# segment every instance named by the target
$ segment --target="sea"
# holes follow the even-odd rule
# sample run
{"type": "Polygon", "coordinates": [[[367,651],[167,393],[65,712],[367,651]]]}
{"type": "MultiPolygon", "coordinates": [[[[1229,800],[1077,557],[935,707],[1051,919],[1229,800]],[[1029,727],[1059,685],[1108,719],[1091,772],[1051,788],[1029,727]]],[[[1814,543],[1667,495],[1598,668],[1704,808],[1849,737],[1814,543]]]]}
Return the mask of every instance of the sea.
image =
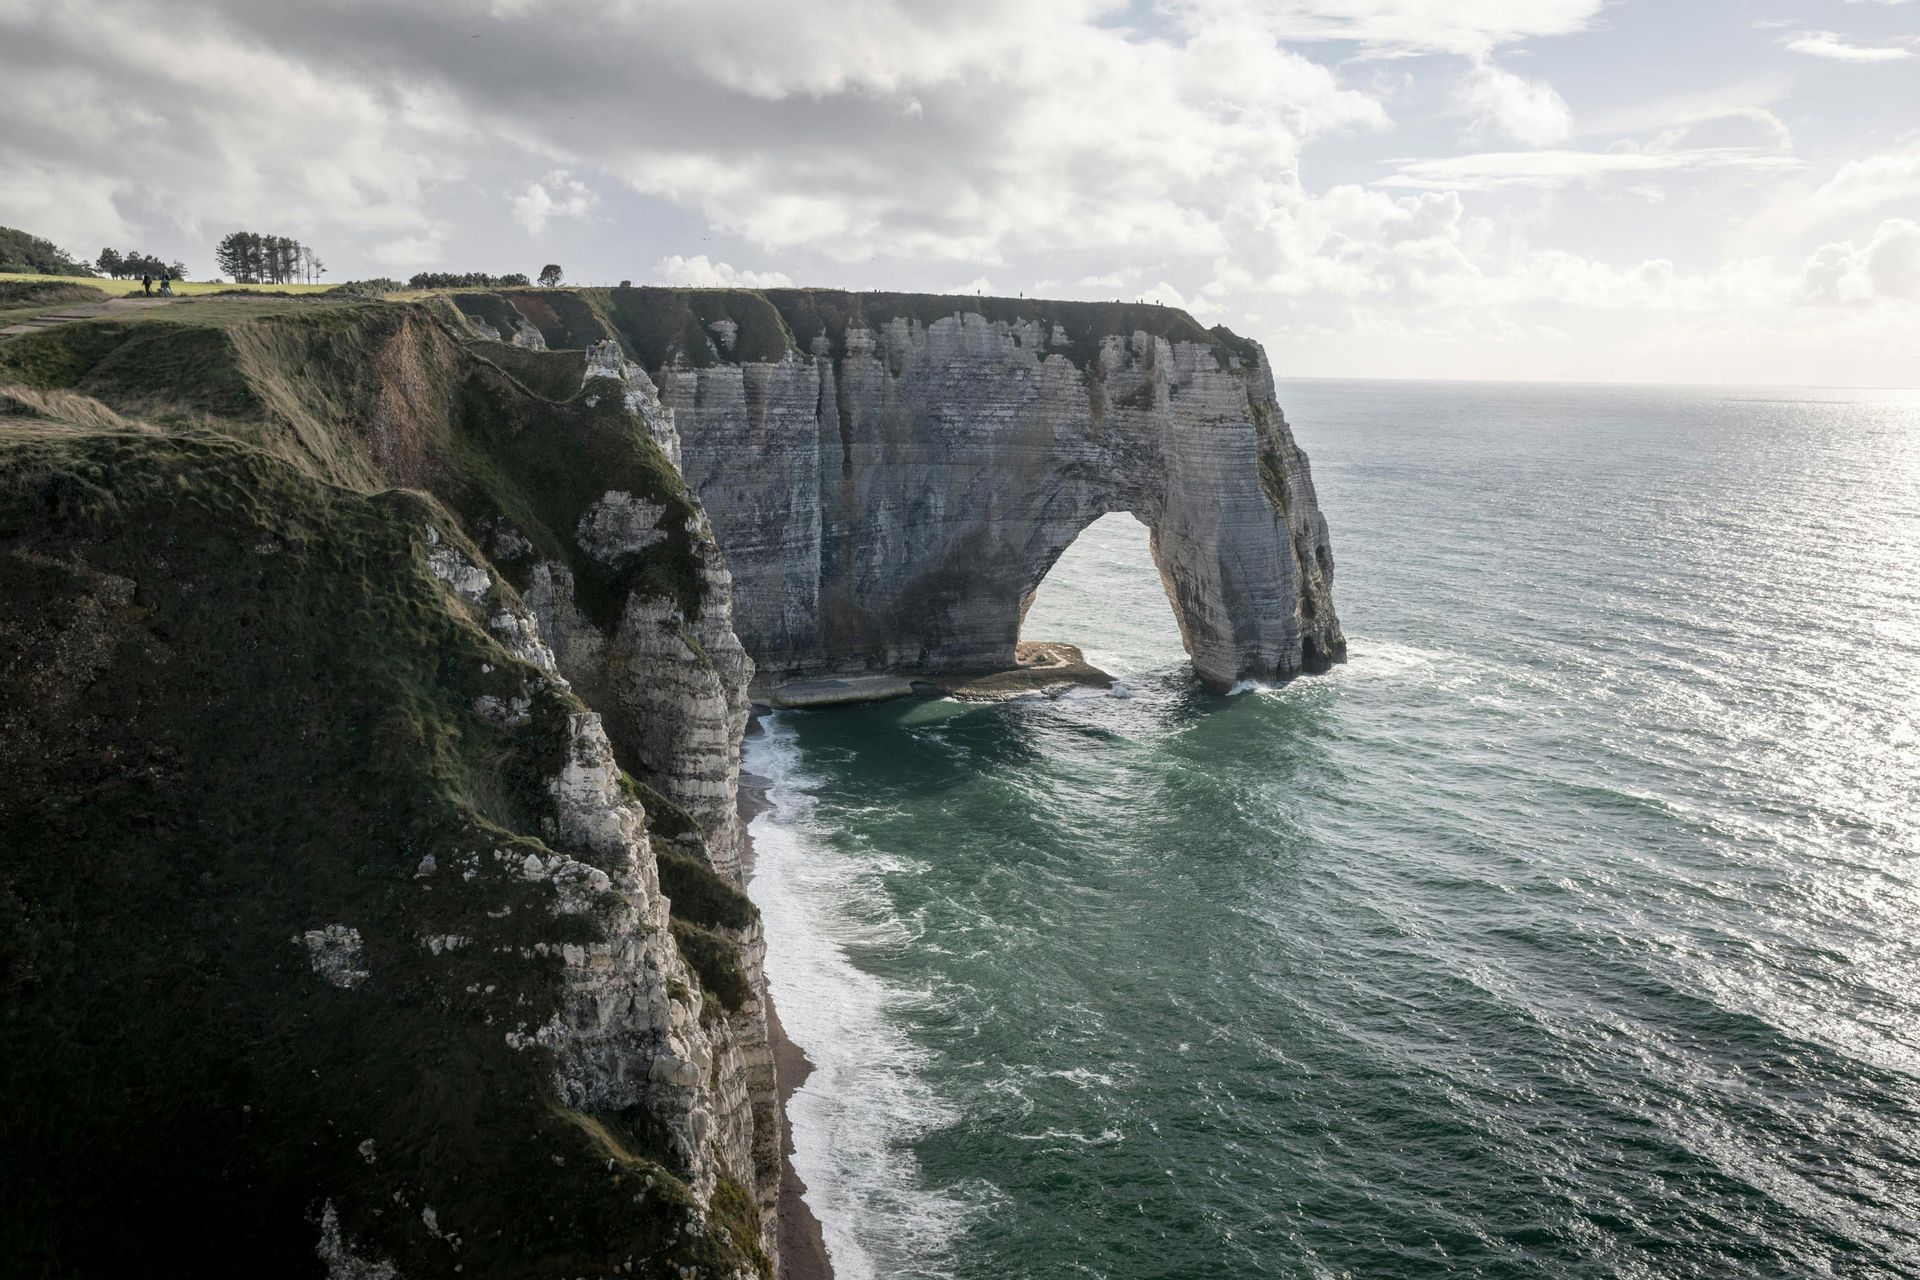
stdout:
{"type": "Polygon", "coordinates": [[[746,761],[771,783],[751,892],[766,917],[769,981],[788,1031],[817,1068],[790,1105],[795,1157],[840,1280],[1287,1277],[1913,1277],[1920,1261],[1920,392],[1284,380],[1279,391],[1328,515],[1350,661],[1327,676],[1215,696],[1194,680],[1137,520],[1114,514],[1087,528],[1044,582],[1024,636],[1074,642],[1125,692],[987,705],[925,700],[771,716],[746,761]]]}

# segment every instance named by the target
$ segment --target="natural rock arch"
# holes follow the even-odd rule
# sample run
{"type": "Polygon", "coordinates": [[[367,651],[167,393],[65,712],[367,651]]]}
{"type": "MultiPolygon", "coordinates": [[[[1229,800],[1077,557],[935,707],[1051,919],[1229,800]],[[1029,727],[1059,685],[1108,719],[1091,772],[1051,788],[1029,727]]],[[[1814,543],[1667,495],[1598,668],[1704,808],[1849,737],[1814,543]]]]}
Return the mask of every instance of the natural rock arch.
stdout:
{"type": "MultiPolygon", "coordinates": [[[[1338,661],[1345,649],[1331,599],[1332,556],[1307,466],[1275,401],[1269,366],[1255,344],[1213,339],[1186,320],[1198,340],[1174,340],[1141,330],[1078,338],[1046,319],[988,319],[956,301],[953,312],[927,322],[907,317],[795,337],[811,349],[769,360],[696,364],[679,355],[659,368],[660,396],[674,411],[687,476],[707,509],[736,581],[735,629],[770,678],[862,671],[966,672],[1011,666],[1024,601],[1073,538],[1099,515],[1125,510],[1141,518],[1197,674],[1218,689],[1245,678],[1278,679],[1338,661]]],[[[778,290],[769,296],[790,320],[811,317],[778,290]]]]}
{"type": "Polygon", "coordinates": [[[736,584],[734,628],[766,680],[870,672],[956,674],[1006,668],[1013,663],[1023,600],[1078,531],[1106,512],[1129,511],[1142,518],[1197,675],[1214,688],[1317,670],[1345,655],[1331,594],[1332,556],[1307,465],[1275,400],[1271,370],[1259,345],[1161,306],[802,290],[620,289],[455,296],[465,314],[499,308],[495,333],[523,318],[551,349],[592,345],[609,367],[631,364],[672,415],[656,433],[706,508],[736,584]]]}
{"type": "Polygon", "coordinates": [[[1011,666],[1025,602],[1076,535],[1100,515],[1123,510],[1141,518],[1196,673],[1213,688],[1321,669],[1345,654],[1331,595],[1332,557],[1307,466],[1275,401],[1270,369],[1256,344],[1210,337],[1182,316],[1197,341],[1136,331],[1075,338],[1057,320],[985,318],[962,303],[930,322],[904,317],[807,336],[793,295],[769,294],[811,352],[742,363],[669,360],[659,371],[661,399],[674,410],[687,476],[705,505],[736,580],[735,629],[767,677],[854,672],[970,672],[1011,666]]]}

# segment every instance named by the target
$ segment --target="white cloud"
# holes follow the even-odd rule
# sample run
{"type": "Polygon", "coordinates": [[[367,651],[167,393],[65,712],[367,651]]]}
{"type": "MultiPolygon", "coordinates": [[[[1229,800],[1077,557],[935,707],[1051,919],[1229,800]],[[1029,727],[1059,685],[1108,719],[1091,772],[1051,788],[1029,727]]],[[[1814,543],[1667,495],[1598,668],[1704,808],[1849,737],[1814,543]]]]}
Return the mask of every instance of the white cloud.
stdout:
{"type": "Polygon", "coordinates": [[[1862,306],[1885,302],[1912,302],[1920,299],[1920,224],[1906,219],[1890,219],[1882,222],[1867,243],[1858,247],[1850,241],[1824,245],[1809,258],[1803,271],[1803,298],[1808,302],[1862,306]]]}
{"type": "Polygon", "coordinates": [[[368,252],[368,256],[381,267],[399,270],[415,267],[424,262],[439,262],[444,248],[444,236],[435,234],[400,237],[375,244],[368,252]]]}
{"type": "Polygon", "coordinates": [[[1784,47],[1790,51],[1823,58],[1861,63],[1871,63],[1908,60],[1917,56],[1912,49],[1899,46],[1875,45],[1861,45],[1853,43],[1844,35],[1822,31],[1800,32],[1784,41],[1784,47]]]}
{"type": "Polygon", "coordinates": [[[885,254],[909,259],[997,263],[1013,248],[1103,251],[1122,257],[1174,242],[1209,250],[1225,247],[1218,212],[1244,185],[1294,181],[1303,144],[1343,129],[1383,125],[1386,114],[1371,97],[1342,87],[1334,73],[1264,38],[1221,27],[1174,38],[1147,38],[1085,22],[1082,5],[1005,5],[989,0],[993,13],[950,26],[925,7],[891,12],[899,43],[872,67],[844,65],[831,80],[840,96],[795,93],[755,80],[753,97],[712,101],[690,124],[681,111],[677,133],[710,116],[712,133],[698,147],[642,129],[618,136],[601,157],[638,190],[695,209],[711,225],[773,251],[805,250],[850,263],[885,254]],[[910,91],[920,114],[874,113],[871,103],[910,91]]]}
{"type": "Polygon", "coordinates": [[[698,255],[690,258],[672,254],[656,263],[653,270],[655,276],[661,283],[695,288],[767,288],[790,287],[793,282],[785,273],[739,270],[724,262],[713,262],[705,255],[698,255]]]}
{"type": "Polygon", "coordinates": [[[1813,203],[1825,211],[1854,211],[1872,208],[1897,200],[1920,199],[1920,145],[1911,145],[1904,150],[1846,162],[1813,196],[1813,203]]]}
{"type": "Polygon", "coordinates": [[[1553,188],[1579,182],[1594,182],[1611,176],[1711,169],[1742,169],[1765,173],[1797,168],[1800,162],[1790,156],[1749,147],[1723,147],[1668,151],[1623,149],[1601,152],[1559,149],[1528,152],[1502,152],[1400,162],[1396,174],[1381,181],[1380,186],[1440,190],[1488,190],[1501,187],[1553,188]]]}
{"type": "Polygon", "coordinates": [[[1563,97],[1544,80],[1530,80],[1505,70],[1484,59],[1478,61],[1460,86],[1460,98],[1464,109],[1479,128],[1491,128],[1522,144],[1539,147],[1564,141],[1573,134],[1573,115],[1563,97]]]}
{"type": "Polygon", "coordinates": [[[1589,28],[1605,6],[1603,0],[1318,0],[1171,0],[1163,6],[1193,24],[1210,21],[1267,32],[1289,41],[1342,40],[1394,52],[1441,52],[1483,54],[1500,45],[1524,38],[1572,34],[1589,28]]]}
{"type": "MultiPolygon", "coordinates": [[[[241,225],[299,235],[354,273],[479,266],[575,219],[619,214],[622,237],[586,236],[563,256],[604,278],[638,274],[619,246],[650,244],[655,276],[685,285],[772,287],[804,274],[895,288],[980,276],[964,289],[1055,289],[1083,297],[1155,297],[1292,344],[1347,339],[1375,373],[1413,372],[1415,343],[1453,352],[1558,343],[1596,363],[1661,317],[1689,317],[1699,343],[1754,312],[1874,333],[1884,352],[1919,304],[1904,294],[1905,232],[1813,235],[1822,218],[1900,213],[1916,193],[1911,137],[1844,165],[1815,153],[1812,179],[1782,118],[1821,122],[1810,138],[1886,136],[1883,104],[1856,109],[1800,59],[1792,72],[1718,60],[1710,21],[1561,40],[1605,24],[1605,0],[984,0],[960,7],[913,0],[837,0],[834,21],[795,23],[784,0],[627,0],[597,7],[510,0],[298,5],[229,0],[0,0],[0,69],[9,119],[0,139],[0,220],[66,239],[175,252],[151,228],[203,245],[241,225]],[[707,230],[730,237],[729,262],[687,254],[707,230]],[[1470,155],[1439,150],[1462,124],[1470,155]],[[1580,85],[1578,118],[1553,84],[1580,85]]],[[[1798,39],[1805,21],[1757,39],[1798,39]]]]}
{"type": "Polygon", "coordinates": [[[10,5],[0,11],[0,74],[7,86],[8,128],[0,134],[0,170],[10,175],[0,194],[0,211],[92,245],[110,239],[165,256],[193,257],[225,232],[241,227],[297,237],[329,252],[334,237],[430,236],[436,223],[424,208],[427,187],[457,176],[463,117],[436,91],[412,83],[377,87],[328,73],[285,51],[238,37],[224,26],[108,0],[73,0],[58,6],[10,5]],[[142,32],[138,40],[119,38],[128,29],[142,32]]]}
{"type": "Polygon", "coordinates": [[[531,183],[511,200],[512,219],[534,237],[543,233],[549,221],[555,218],[580,218],[591,212],[598,205],[598,196],[587,184],[575,178],[567,170],[556,170],[531,183]]]}

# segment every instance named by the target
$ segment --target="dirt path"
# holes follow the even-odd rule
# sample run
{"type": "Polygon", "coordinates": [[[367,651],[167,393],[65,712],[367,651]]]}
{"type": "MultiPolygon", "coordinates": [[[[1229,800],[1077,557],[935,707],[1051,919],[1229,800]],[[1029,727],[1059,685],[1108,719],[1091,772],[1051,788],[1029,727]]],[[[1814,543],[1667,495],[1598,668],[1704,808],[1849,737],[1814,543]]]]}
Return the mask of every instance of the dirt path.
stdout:
{"type": "Polygon", "coordinates": [[[143,297],[111,299],[96,303],[82,303],[60,306],[0,329],[0,338],[35,332],[63,324],[121,312],[150,309],[154,307],[171,305],[175,298],[143,297]]]}

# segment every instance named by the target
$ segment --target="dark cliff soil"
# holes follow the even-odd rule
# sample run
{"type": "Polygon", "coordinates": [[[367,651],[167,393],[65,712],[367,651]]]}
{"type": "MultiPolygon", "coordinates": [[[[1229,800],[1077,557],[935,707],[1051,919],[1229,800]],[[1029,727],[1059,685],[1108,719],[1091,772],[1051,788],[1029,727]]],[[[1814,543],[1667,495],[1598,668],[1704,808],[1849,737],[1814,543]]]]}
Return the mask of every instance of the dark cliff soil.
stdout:
{"type": "MultiPolygon", "coordinates": [[[[468,606],[427,570],[428,530],[478,564],[503,521],[574,566],[592,606],[606,609],[636,581],[697,591],[697,563],[684,536],[613,569],[578,554],[571,533],[585,503],[613,486],[653,495],[682,523],[692,507],[659,449],[621,416],[546,399],[458,341],[425,307],[218,301],[170,307],[167,318],[81,322],[1,343],[0,416],[0,1092],[0,1256],[15,1276],[320,1276],[321,1217],[330,1204],[344,1238],[407,1275],[524,1276],[727,1274],[756,1265],[737,1186],[701,1216],[645,1116],[571,1112],[559,1104],[544,1051],[514,1052],[504,1033],[539,1026],[559,1007],[559,961],[521,948],[594,936],[591,922],[559,919],[502,860],[539,850],[567,715],[580,705],[498,647],[482,624],[513,587],[468,606]],[[341,987],[316,970],[305,935],[337,923],[359,930],[358,980],[341,987]],[[508,728],[475,712],[480,695],[532,698],[528,723],[508,728]],[[476,872],[416,877],[424,859],[476,872]],[[423,940],[452,934],[472,942],[436,953],[423,940]]],[[[740,971],[713,927],[751,908],[701,868],[677,868],[713,984],[728,988],[740,971]]]]}

